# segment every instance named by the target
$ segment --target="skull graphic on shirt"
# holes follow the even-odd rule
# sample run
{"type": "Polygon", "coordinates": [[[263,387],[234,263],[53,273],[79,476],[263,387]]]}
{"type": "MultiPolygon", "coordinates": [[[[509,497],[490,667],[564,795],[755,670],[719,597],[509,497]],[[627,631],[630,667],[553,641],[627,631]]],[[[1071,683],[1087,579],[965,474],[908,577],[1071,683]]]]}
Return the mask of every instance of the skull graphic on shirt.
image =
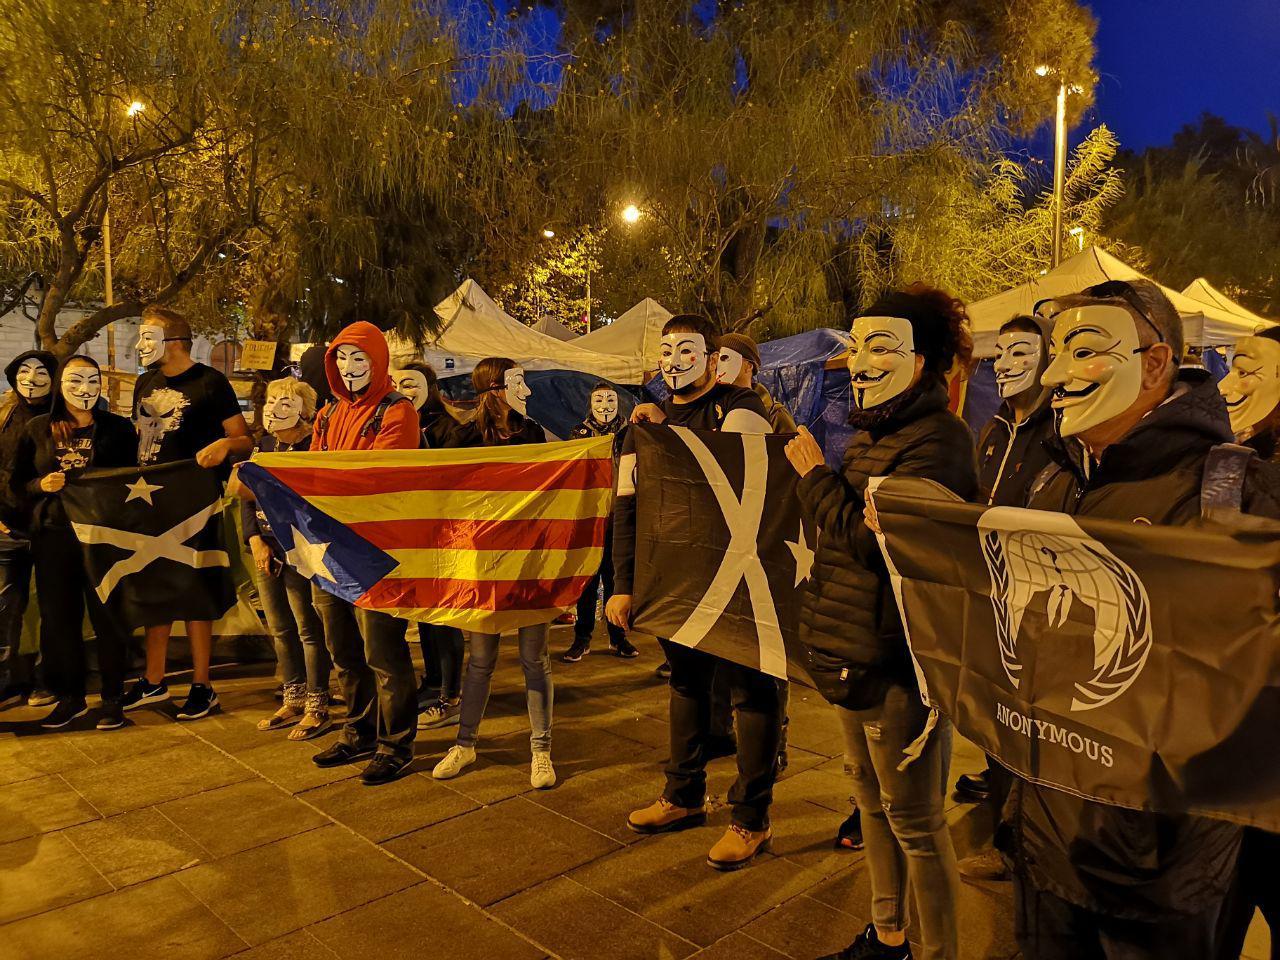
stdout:
{"type": "Polygon", "coordinates": [[[166,387],[153,391],[139,403],[136,426],[139,439],[138,457],[139,463],[145,465],[155,462],[165,437],[180,427],[190,399],[179,391],[166,387]]]}

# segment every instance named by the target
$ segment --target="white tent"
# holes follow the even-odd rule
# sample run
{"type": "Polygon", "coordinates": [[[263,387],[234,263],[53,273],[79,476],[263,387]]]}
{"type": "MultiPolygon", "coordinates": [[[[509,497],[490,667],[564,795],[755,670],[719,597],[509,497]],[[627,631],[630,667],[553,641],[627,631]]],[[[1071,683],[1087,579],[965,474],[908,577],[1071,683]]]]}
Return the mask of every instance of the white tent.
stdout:
{"type": "Polygon", "coordinates": [[[531,329],[563,342],[573,340],[579,336],[554,317],[547,315],[536,323],[531,325],[531,329]]]}
{"type": "MultiPolygon", "coordinates": [[[[1015,315],[1030,313],[1037,301],[1078,292],[1084,288],[1110,280],[1147,279],[1141,273],[1097,247],[1090,247],[1037,278],[968,306],[975,344],[975,355],[985,357],[995,355],[995,341],[1000,326],[1015,315]]],[[[1183,319],[1185,340],[1188,346],[1212,346],[1228,344],[1254,330],[1255,325],[1237,314],[1161,286],[1183,319]]]]}
{"type": "MultiPolygon", "coordinates": [[[[442,377],[469,373],[480,359],[492,356],[508,357],[530,370],[574,370],[622,384],[642,383],[643,366],[638,359],[598,354],[575,343],[563,342],[522,324],[504,312],[475,281],[468,279],[435,308],[441,327],[439,334],[427,343],[423,356],[442,377]]],[[[403,359],[417,355],[418,351],[396,338],[388,338],[393,358],[403,359]]]]}
{"type": "Polygon", "coordinates": [[[602,353],[641,360],[646,370],[656,370],[659,361],[662,327],[673,315],[652,298],[645,298],[624,313],[612,323],[586,334],[575,341],[577,345],[602,353]]]}
{"type": "Polygon", "coordinates": [[[1224,294],[1203,278],[1197,278],[1182,291],[1183,295],[1202,303],[1230,312],[1259,327],[1272,326],[1273,322],[1249,310],[1224,294]]]}

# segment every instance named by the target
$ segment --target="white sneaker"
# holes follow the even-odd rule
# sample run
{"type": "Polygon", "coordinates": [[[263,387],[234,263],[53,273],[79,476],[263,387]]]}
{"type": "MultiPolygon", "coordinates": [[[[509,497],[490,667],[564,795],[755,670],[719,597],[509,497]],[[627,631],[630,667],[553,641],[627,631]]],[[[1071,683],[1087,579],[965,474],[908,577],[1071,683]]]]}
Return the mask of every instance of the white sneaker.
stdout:
{"type": "Polygon", "coordinates": [[[454,745],[433,769],[432,774],[433,778],[439,780],[451,779],[459,775],[463,769],[475,761],[476,753],[474,748],[454,745]]]}
{"type": "Polygon", "coordinates": [[[552,764],[550,752],[535,752],[532,755],[530,783],[533,787],[539,789],[547,789],[553,787],[557,781],[556,773],[552,764]]]}

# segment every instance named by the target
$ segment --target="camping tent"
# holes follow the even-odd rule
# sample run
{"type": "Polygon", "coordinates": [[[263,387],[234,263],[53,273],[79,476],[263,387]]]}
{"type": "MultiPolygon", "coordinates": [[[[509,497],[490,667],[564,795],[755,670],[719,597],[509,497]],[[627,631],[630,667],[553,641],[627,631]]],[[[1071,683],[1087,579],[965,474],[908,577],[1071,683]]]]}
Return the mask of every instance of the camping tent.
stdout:
{"type": "Polygon", "coordinates": [[[612,323],[586,334],[575,341],[575,345],[604,354],[641,360],[645,370],[654,370],[658,367],[662,326],[673,315],[652,298],[645,298],[624,313],[612,323]]]}
{"type": "Polygon", "coordinates": [[[531,329],[565,343],[579,336],[554,317],[548,315],[531,325],[531,329]]]}
{"type": "MultiPolygon", "coordinates": [[[[527,327],[505,313],[475,281],[468,279],[434,309],[441,325],[438,335],[428,341],[423,356],[442,378],[469,373],[480,359],[492,356],[508,357],[530,370],[574,370],[620,384],[638,384],[642,382],[643,366],[638,359],[601,354],[572,343],[563,342],[527,327]]],[[[393,357],[415,356],[419,353],[398,339],[389,337],[393,357]]]]}
{"type": "Polygon", "coordinates": [[[1249,310],[1224,294],[1203,278],[1197,278],[1182,291],[1183,295],[1198,302],[1235,314],[1258,327],[1271,326],[1273,322],[1249,310]]]}
{"type": "MultiPolygon", "coordinates": [[[[967,306],[974,336],[975,356],[993,356],[999,327],[1015,315],[1030,313],[1037,301],[1079,292],[1083,288],[1110,280],[1146,279],[1141,273],[1097,247],[1089,247],[1038,278],[967,306]]],[[[1183,318],[1185,342],[1190,346],[1213,346],[1227,344],[1253,331],[1255,325],[1237,314],[1187,296],[1169,288],[1161,287],[1183,318]]]]}

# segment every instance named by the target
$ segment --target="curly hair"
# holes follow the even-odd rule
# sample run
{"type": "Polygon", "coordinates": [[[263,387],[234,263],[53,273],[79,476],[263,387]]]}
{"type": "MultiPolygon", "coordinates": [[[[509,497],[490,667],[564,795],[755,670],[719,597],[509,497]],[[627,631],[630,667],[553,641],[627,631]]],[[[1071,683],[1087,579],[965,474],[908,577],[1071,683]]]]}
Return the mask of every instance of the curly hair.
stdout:
{"type": "Polygon", "coordinates": [[[933,378],[943,381],[955,366],[967,367],[972,357],[973,346],[968,315],[964,303],[944,290],[917,281],[903,289],[884,294],[861,315],[901,317],[908,320],[912,328],[915,352],[924,358],[923,378],[933,378]]]}

